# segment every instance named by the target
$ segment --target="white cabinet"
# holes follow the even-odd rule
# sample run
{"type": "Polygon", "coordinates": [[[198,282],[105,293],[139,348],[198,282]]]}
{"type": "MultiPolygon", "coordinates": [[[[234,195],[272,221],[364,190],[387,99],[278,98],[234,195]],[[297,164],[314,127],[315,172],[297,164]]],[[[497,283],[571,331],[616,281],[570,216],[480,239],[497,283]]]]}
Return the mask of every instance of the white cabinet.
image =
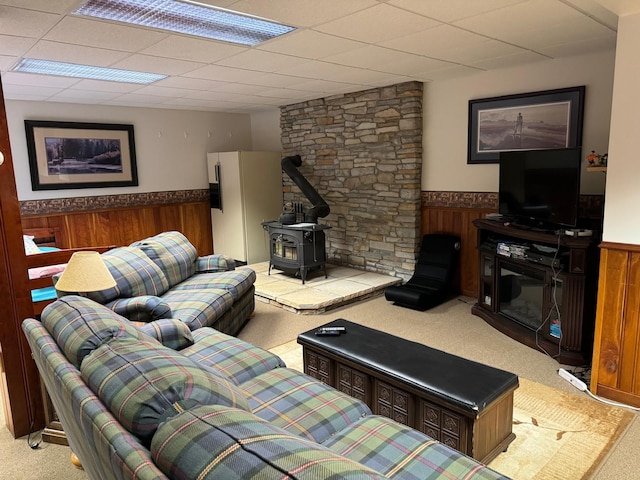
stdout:
{"type": "Polygon", "coordinates": [[[281,214],[283,202],[281,158],[280,152],[237,151],[231,152],[208,153],[207,158],[210,184],[218,184],[220,195],[220,208],[211,208],[213,241],[214,252],[228,255],[236,260],[250,264],[269,260],[269,242],[268,235],[262,227],[261,222],[277,220],[281,214]]]}

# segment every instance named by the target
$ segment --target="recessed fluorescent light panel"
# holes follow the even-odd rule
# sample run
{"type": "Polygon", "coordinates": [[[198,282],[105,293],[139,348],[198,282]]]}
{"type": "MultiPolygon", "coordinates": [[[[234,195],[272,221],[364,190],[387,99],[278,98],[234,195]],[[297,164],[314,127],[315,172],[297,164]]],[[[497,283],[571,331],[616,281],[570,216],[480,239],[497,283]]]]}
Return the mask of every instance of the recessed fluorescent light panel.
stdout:
{"type": "Polygon", "coordinates": [[[149,84],[167,77],[166,75],[100,67],[43,60],[24,58],[12,69],[19,72],[62,76],[80,78],[140,84],[149,84]]]}
{"type": "Polygon", "coordinates": [[[175,32],[179,33],[251,46],[287,33],[296,28],[266,20],[186,0],[89,0],[73,13],[175,32]]]}

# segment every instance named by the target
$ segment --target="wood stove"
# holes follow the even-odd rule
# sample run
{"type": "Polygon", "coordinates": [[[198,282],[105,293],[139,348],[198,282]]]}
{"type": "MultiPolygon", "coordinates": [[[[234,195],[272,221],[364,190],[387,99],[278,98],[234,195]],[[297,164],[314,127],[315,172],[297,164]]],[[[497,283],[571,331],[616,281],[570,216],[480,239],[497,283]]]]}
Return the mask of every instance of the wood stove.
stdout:
{"type": "Polygon", "coordinates": [[[290,273],[294,273],[300,276],[304,285],[309,271],[315,268],[322,268],[327,278],[326,267],[325,230],[331,226],[308,223],[303,223],[288,225],[284,225],[279,222],[263,222],[263,228],[269,232],[270,253],[269,275],[272,267],[290,273]]]}

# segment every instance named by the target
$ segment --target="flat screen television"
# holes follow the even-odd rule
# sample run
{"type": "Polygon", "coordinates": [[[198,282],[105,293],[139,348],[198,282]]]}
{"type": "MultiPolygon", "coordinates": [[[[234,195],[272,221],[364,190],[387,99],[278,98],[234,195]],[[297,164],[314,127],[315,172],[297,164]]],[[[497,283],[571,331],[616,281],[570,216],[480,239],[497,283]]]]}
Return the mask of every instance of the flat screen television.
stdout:
{"type": "Polygon", "coordinates": [[[551,230],[563,226],[575,227],[578,222],[581,164],[581,148],[576,148],[559,149],[500,152],[499,160],[499,213],[514,223],[544,230],[551,230]]]}

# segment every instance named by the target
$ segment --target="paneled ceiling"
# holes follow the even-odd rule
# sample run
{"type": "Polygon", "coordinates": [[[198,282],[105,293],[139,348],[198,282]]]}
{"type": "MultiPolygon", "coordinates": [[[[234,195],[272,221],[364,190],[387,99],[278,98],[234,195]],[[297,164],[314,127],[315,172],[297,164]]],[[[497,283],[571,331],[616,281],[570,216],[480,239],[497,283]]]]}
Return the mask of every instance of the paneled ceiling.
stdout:
{"type": "Polygon", "coordinates": [[[233,112],[253,112],[327,96],[413,80],[429,82],[574,55],[615,48],[618,16],[640,11],[640,0],[202,0],[200,2],[274,20],[297,28],[294,32],[252,47],[241,46],[70,14],[83,0],[0,0],[0,68],[6,99],[233,112]],[[24,57],[165,74],[169,77],[148,86],[13,72],[12,68],[24,57]]]}

